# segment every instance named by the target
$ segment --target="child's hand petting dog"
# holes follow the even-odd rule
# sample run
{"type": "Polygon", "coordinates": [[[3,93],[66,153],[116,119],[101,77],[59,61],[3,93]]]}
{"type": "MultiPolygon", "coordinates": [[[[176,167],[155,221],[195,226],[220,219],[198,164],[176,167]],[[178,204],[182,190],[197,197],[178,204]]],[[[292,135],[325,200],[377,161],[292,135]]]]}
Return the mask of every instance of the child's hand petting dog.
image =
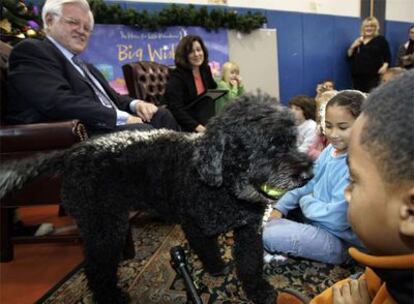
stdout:
{"type": "Polygon", "coordinates": [[[270,215],[268,220],[271,221],[269,220],[275,219],[279,219],[283,217],[283,215],[279,210],[275,209],[273,209],[270,215]]]}

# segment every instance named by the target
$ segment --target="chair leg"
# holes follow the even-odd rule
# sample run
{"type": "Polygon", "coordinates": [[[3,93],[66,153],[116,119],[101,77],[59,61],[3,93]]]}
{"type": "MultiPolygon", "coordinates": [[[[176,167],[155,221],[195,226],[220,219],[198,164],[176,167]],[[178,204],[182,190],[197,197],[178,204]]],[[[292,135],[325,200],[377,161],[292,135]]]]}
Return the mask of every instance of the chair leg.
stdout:
{"type": "Polygon", "coordinates": [[[14,256],[14,250],[12,241],[13,225],[14,208],[6,208],[0,207],[0,225],[1,229],[0,240],[0,262],[9,262],[13,260],[14,256]]]}
{"type": "Polygon", "coordinates": [[[64,207],[59,204],[58,215],[60,217],[67,216],[67,214],[64,208],[64,207]]]}

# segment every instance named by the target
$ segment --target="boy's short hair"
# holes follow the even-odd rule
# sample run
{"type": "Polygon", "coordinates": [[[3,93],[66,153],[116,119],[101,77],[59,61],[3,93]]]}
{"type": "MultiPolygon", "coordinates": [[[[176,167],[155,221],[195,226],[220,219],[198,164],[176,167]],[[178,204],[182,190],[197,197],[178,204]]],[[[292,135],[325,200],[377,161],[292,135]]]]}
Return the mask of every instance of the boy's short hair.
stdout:
{"type": "Polygon", "coordinates": [[[306,120],[309,119],[315,120],[316,110],[316,105],[315,100],[307,96],[303,95],[298,95],[289,100],[289,106],[295,105],[296,106],[302,109],[304,116],[306,120]]]}
{"type": "Polygon", "coordinates": [[[386,83],[371,93],[363,107],[363,115],[367,118],[361,133],[360,143],[376,161],[378,165],[383,178],[387,183],[392,184],[404,181],[414,181],[414,69],[391,81],[386,83]]]}

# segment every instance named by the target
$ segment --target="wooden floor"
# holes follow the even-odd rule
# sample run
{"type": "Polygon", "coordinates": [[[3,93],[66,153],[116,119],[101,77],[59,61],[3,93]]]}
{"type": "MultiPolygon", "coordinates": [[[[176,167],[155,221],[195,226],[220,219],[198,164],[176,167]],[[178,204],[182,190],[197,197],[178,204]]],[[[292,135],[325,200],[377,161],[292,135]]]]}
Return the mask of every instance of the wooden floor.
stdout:
{"type": "MultiPolygon", "coordinates": [[[[79,264],[83,259],[81,245],[74,243],[44,243],[40,244],[15,244],[15,256],[13,261],[8,263],[0,263],[0,304],[31,304],[35,302],[79,264]]],[[[38,224],[44,222],[51,222],[55,224],[55,227],[61,228],[74,223],[67,217],[57,217],[57,206],[46,206],[42,207],[20,208],[20,216],[25,224],[38,224]]]]}

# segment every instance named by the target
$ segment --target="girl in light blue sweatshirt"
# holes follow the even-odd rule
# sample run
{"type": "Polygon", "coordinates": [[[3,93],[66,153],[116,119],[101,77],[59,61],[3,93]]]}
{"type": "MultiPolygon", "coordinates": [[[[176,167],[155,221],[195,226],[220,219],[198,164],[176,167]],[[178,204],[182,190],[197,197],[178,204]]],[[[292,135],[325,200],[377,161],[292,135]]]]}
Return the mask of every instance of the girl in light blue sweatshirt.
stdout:
{"type": "Polygon", "coordinates": [[[327,138],[330,143],[323,151],[315,163],[314,172],[314,177],[305,185],[290,191],[283,195],[275,205],[268,224],[264,227],[263,236],[264,246],[267,252],[287,254],[292,256],[301,257],[332,264],[340,264],[348,260],[347,248],[352,245],[363,249],[363,245],[352,231],[347,219],[347,210],[348,206],[344,196],[344,191],[348,183],[349,174],[346,160],[351,128],[360,111],[365,95],[358,91],[347,90],[340,92],[327,103],[325,121],[327,138]]]}

